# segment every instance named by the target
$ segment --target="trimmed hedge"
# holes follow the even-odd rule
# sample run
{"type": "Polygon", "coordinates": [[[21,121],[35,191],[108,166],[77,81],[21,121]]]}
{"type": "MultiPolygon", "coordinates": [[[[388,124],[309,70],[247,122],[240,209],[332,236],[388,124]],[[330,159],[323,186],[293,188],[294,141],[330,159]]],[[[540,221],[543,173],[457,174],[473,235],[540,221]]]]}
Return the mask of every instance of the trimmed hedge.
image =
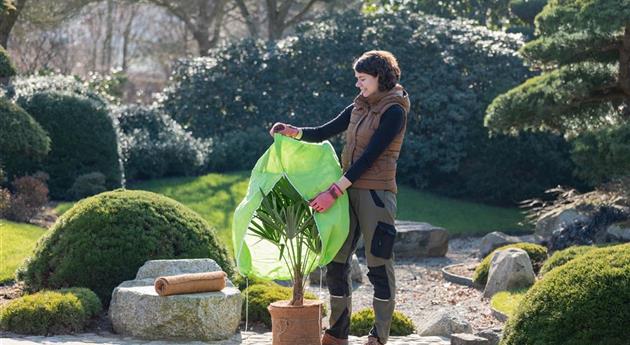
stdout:
{"type": "Polygon", "coordinates": [[[27,291],[73,286],[84,286],[93,290],[105,305],[109,304],[112,290],[123,281],[133,279],[137,271],[147,260],[161,259],[208,258],[215,260],[223,270],[231,276],[234,270],[223,245],[218,242],[215,231],[199,215],[172,199],[150,192],[118,189],[81,200],[61,216],[49,231],[38,243],[33,256],[27,260],[17,272],[17,280],[24,280],[27,291]]]}
{"type": "MultiPolygon", "coordinates": [[[[356,336],[364,336],[368,335],[375,322],[375,315],[372,308],[366,308],[359,311],[352,313],[350,325],[350,334],[356,336]]],[[[412,320],[408,317],[400,312],[394,311],[391,327],[390,335],[395,336],[406,336],[415,333],[416,330],[412,320]]]]}
{"type": "Polygon", "coordinates": [[[630,261],[630,243],[593,250],[572,260],[560,267],[550,271],[530,289],[519,304],[513,317],[509,319],[505,327],[501,345],[545,344],[572,345],[625,345],[630,337],[630,328],[627,323],[630,318],[630,261]]]}
{"type": "Polygon", "coordinates": [[[18,102],[48,133],[52,141],[52,151],[38,168],[46,172],[51,176],[48,184],[52,199],[71,199],[68,191],[77,178],[81,175],[97,171],[103,173],[106,177],[106,188],[111,189],[121,186],[121,171],[118,152],[117,137],[112,120],[109,116],[108,109],[83,96],[50,91],[36,93],[28,97],[19,97],[18,102]]]}
{"type": "Polygon", "coordinates": [[[0,326],[1,330],[24,334],[46,335],[55,334],[63,334],[79,332],[83,330],[91,318],[101,312],[102,305],[97,295],[93,292],[86,288],[71,288],[51,291],[44,291],[30,295],[23,296],[11,301],[0,309],[0,326]]]}
{"type": "Polygon", "coordinates": [[[538,273],[543,263],[547,258],[547,249],[540,245],[529,243],[516,243],[497,248],[485,257],[476,268],[473,277],[473,282],[478,285],[485,286],[489,273],[490,266],[492,258],[497,251],[504,250],[510,248],[516,248],[521,249],[527,252],[531,261],[534,272],[538,273]]]}
{"type": "Polygon", "coordinates": [[[546,260],[543,265],[540,271],[540,275],[544,275],[553,269],[561,266],[574,259],[579,256],[598,248],[594,246],[573,246],[563,250],[557,251],[546,260]]]}
{"type": "Polygon", "coordinates": [[[16,69],[7,52],[1,45],[0,47],[0,79],[9,78],[15,76],[17,73],[16,69]]]}
{"type": "MultiPolygon", "coordinates": [[[[282,300],[290,300],[292,296],[292,288],[281,286],[274,282],[257,282],[244,290],[242,294],[243,298],[242,315],[242,319],[245,320],[246,310],[246,305],[245,296],[247,296],[248,302],[248,321],[261,322],[268,327],[272,327],[271,318],[267,308],[270,303],[282,300]]],[[[319,298],[310,292],[306,291],[305,290],[304,299],[315,300],[319,298]]],[[[326,316],[326,309],[324,304],[322,316],[326,316]]]]}
{"type": "Polygon", "coordinates": [[[19,106],[7,99],[0,97],[0,159],[9,180],[18,175],[23,175],[27,173],[28,167],[43,159],[49,153],[51,144],[50,139],[46,132],[35,119],[19,106]]]}

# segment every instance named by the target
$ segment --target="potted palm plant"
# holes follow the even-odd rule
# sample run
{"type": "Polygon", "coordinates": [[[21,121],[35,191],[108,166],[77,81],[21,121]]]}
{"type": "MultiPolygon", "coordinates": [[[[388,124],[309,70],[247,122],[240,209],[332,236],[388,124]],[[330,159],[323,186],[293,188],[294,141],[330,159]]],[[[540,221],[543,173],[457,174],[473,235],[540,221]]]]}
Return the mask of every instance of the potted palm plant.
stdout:
{"type": "Polygon", "coordinates": [[[249,226],[249,231],[255,236],[276,246],[279,251],[278,260],[284,263],[290,273],[293,287],[291,300],[271,303],[268,307],[272,320],[273,344],[300,344],[305,345],[320,344],[322,301],[304,300],[304,290],[307,276],[315,267],[322,249],[322,245],[313,213],[307,202],[293,187],[284,176],[263,199],[261,205],[255,213],[252,221],[249,226]]]}

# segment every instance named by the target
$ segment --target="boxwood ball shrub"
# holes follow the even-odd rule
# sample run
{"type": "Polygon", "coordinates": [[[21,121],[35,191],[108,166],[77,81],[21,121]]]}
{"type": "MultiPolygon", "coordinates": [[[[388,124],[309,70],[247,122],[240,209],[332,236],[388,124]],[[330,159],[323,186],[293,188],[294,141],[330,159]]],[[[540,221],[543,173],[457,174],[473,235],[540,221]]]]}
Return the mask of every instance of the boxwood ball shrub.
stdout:
{"type": "Polygon", "coordinates": [[[68,191],[77,178],[81,175],[97,171],[103,173],[106,177],[106,188],[113,189],[120,186],[121,180],[121,171],[118,152],[117,136],[107,108],[83,96],[50,91],[52,92],[39,92],[27,97],[20,97],[17,102],[47,131],[52,141],[51,153],[45,158],[40,169],[48,173],[51,177],[48,183],[51,197],[55,199],[71,199],[68,191]]]}
{"type": "Polygon", "coordinates": [[[630,244],[623,244],[593,250],[570,261],[564,265],[550,271],[530,289],[519,304],[515,313],[506,324],[501,345],[545,344],[572,345],[627,345],[630,338],[630,328],[628,324],[630,315],[630,244]]]}
{"type": "MultiPolygon", "coordinates": [[[[271,327],[271,317],[266,306],[273,302],[283,300],[290,300],[292,296],[292,288],[282,286],[272,281],[267,282],[258,282],[250,286],[243,291],[242,319],[245,320],[246,308],[248,313],[248,321],[261,322],[268,327],[271,327]],[[246,304],[245,296],[247,296],[248,306],[246,304]]],[[[319,299],[313,293],[306,291],[305,292],[304,298],[314,300],[319,299]]],[[[326,315],[325,305],[324,307],[322,316],[326,315]]]]}
{"type": "Polygon", "coordinates": [[[531,261],[534,272],[538,273],[543,263],[547,258],[547,249],[540,245],[529,243],[517,243],[504,246],[496,249],[486,256],[476,268],[473,277],[473,282],[478,285],[483,286],[487,283],[491,261],[494,254],[498,251],[510,248],[517,248],[526,251],[531,261]]]}
{"type": "Polygon", "coordinates": [[[91,319],[102,311],[102,304],[94,292],[85,288],[71,288],[50,291],[44,291],[18,298],[9,302],[0,309],[0,329],[17,333],[41,335],[74,333],[82,331],[91,319]]]}
{"type": "Polygon", "coordinates": [[[544,275],[553,269],[561,266],[574,259],[579,256],[591,251],[597,248],[596,246],[573,246],[563,250],[557,251],[550,256],[544,263],[540,271],[540,275],[544,275]]]}
{"type": "Polygon", "coordinates": [[[24,281],[27,291],[74,286],[85,286],[94,291],[105,305],[109,304],[112,290],[123,281],[133,279],[139,269],[147,260],[160,259],[211,258],[230,276],[234,271],[223,244],[218,242],[215,231],[196,213],[176,201],[161,195],[146,191],[117,189],[99,194],[82,200],[61,216],[37,245],[34,253],[18,270],[16,279],[24,281]]]}
{"type": "MultiPolygon", "coordinates": [[[[356,336],[364,336],[368,335],[371,328],[373,327],[375,319],[375,315],[372,308],[365,308],[352,314],[350,325],[350,334],[356,336]]],[[[415,333],[415,327],[412,320],[408,317],[400,312],[394,311],[391,327],[390,335],[395,336],[406,336],[415,333]]]]}
{"type": "Polygon", "coordinates": [[[46,132],[34,118],[23,109],[8,99],[0,97],[0,160],[9,180],[14,176],[19,175],[23,175],[27,172],[28,168],[44,158],[50,150],[50,139],[46,132]]]}

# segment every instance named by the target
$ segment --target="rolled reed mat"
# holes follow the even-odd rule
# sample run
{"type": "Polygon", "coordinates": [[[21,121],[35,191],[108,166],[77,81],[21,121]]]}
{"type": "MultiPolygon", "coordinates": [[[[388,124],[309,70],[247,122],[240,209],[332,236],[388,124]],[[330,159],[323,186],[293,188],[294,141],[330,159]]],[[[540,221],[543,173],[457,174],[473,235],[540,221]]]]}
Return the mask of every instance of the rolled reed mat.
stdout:
{"type": "Polygon", "coordinates": [[[169,276],[163,276],[156,278],[154,285],[156,292],[161,296],[165,296],[179,294],[194,293],[219,291],[226,287],[226,273],[222,271],[215,271],[213,272],[209,272],[184,274],[169,276]]]}

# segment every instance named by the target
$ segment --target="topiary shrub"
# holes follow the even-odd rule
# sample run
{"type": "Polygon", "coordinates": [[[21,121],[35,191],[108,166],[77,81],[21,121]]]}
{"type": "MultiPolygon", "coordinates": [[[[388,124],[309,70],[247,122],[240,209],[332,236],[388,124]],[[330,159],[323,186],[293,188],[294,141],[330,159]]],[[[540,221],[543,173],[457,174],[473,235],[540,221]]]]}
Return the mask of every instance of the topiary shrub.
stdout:
{"type": "Polygon", "coordinates": [[[32,167],[46,156],[50,150],[50,139],[47,133],[35,119],[19,106],[5,98],[0,97],[0,155],[3,167],[6,172],[7,177],[10,181],[14,176],[27,174],[32,167]]]}
{"type": "Polygon", "coordinates": [[[53,92],[40,92],[28,97],[20,97],[17,102],[30,114],[34,117],[49,134],[52,141],[52,151],[44,160],[40,169],[50,174],[49,187],[52,199],[69,199],[68,191],[78,176],[95,171],[101,171],[106,177],[106,188],[111,189],[121,186],[121,171],[118,152],[117,136],[107,108],[99,106],[94,102],[82,96],[53,92]]]}
{"type": "Polygon", "coordinates": [[[84,97],[90,100],[97,107],[104,107],[108,106],[107,99],[93,89],[89,87],[89,82],[83,82],[75,76],[70,76],[57,74],[51,75],[34,75],[14,78],[7,88],[6,95],[14,100],[30,97],[37,93],[55,91],[84,97]]]}
{"type": "MultiPolygon", "coordinates": [[[[356,336],[364,336],[368,335],[375,322],[375,315],[372,308],[366,308],[359,311],[352,313],[350,325],[350,334],[356,336]]],[[[406,336],[415,333],[415,327],[412,320],[405,315],[397,311],[394,311],[391,327],[390,335],[395,336],[406,336]]]]}
{"type": "Polygon", "coordinates": [[[16,75],[16,69],[7,52],[1,45],[0,47],[0,83],[4,79],[12,77],[16,75]]]}
{"type": "Polygon", "coordinates": [[[563,250],[557,251],[546,260],[543,265],[540,271],[540,275],[544,275],[550,271],[555,268],[563,265],[579,256],[591,251],[598,247],[592,246],[574,246],[563,250]]]}
{"type": "MultiPolygon", "coordinates": [[[[292,288],[281,286],[274,282],[271,281],[267,282],[258,282],[250,286],[242,292],[243,298],[247,295],[248,303],[243,302],[242,311],[242,319],[245,320],[246,308],[248,312],[248,321],[261,322],[268,327],[271,327],[271,318],[267,308],[268,305],[273,302],[283,300],[290,300],[292,296],[292,288]]],[[[313,293],[306,291],[303,298],[314,300],[319,299],[313,293]]],[[[326,310],[324,306],[322,317],[326,315],[326,310]]]]}
{"type": "Polygon", "coordinates": [[[120,107],[115,113],[119,126],[121,134],[122,151],[125,158],[125,170],[127,179],[150,179],[168,176],[186,176],[198,174],[204,170],[212,147],[210,140],[198,139],[192,136],[190,132],[185,130],[167,114],[153,107],[134,106],[120,107]]]}
{"type": "Polygon", "coordinates": [[[9,302],[0,309],[0,329],[17,333],[41,335],[75,333],[83,330],[91,318],[101,312],[102,308],[101,302],[95,293],[85,288],[70,288],[52,291],[44,291],[30,295],[23,296],[9,302]]]}
{"type": "Polygon", "coordinates": [[[488,277],[491,261],[494,254],[498,251],[510,248],[516,248],[521,249],[527,252],[531,261],[535,273],[538,273],[543,263],[547,258],[547,249],[540,245],[529,243],[516,243],[497,248],[485,257],[478,266],[477,266],[473,275],[473,282],[479,286],[485,286],[488,277]]]}
{"type": "Polygon", "coordinates": [[[630,337],[630,329],[627,324],[630,319],[630,263],[630,243],[593,250],[572,260],[560,267],[550,271],[530,289],[519,304],[513,317],[509,319],[505,327],[501,345],[544,344],[591,345],[620,345],[627,344],[630,337]]]}
{"type": "Polygon", "coordinates": [[[17,280],[24,280],[27,291],[74,286],[84,286],[93,290],[104,304],[108,305],[114,288],[123,281],[133,279],[137,271],[147,260],[161,259],[208,258],[214,259],[229,276],[234,271],[222,244],[217,241],[215,232],[199,215],[172,199],[150,192],[118,189],[81,200],[63,214],[39,242],[32,257],[26,260],[17,273],[17,280]]]}
{"type": "Polygon", "coordinates": [[[106,184],[106,179],[105,175],[99,172],[94,172],[85,174],[78,177],[68,191],[68,194],[73,198],[77,200],[100,193],[106,191],[105,182],[106,184]]]}

